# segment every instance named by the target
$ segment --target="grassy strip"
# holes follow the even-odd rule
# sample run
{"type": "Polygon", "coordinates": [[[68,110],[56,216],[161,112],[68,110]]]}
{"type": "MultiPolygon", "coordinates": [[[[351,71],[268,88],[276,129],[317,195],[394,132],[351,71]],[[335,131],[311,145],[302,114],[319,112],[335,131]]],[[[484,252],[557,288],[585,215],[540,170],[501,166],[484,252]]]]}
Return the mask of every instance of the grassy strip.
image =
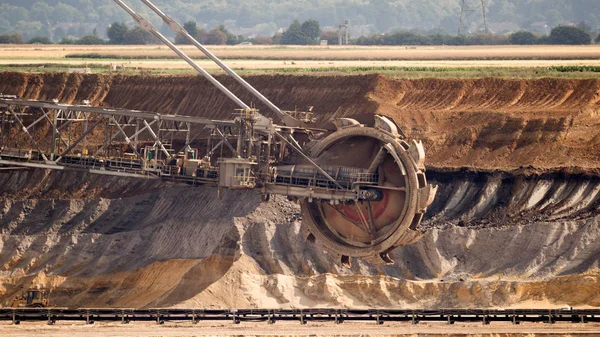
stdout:
{"type": "MultiPolygon", "coordinates": [[[[362,73],[366,72],[371,73],[386,71],[413,72],[452,72],[463,71],[465,72],[474,71],[512,69],[522,69],[520,68],[486,67],[415,67],[393,66],[355,66],[351,67],[324,67],[294,68],[270,68],[264,69],[242,68],[233,68],[237,71],[277,73],[318,73],[329,72],[362,73]]],[[[4,65],[0,67],[13,68],[36,68],[40,69],[47,68],[60,68],[64,69],[73,68],[81,68],[85,66],[81,64],[42,63],[44,64],[22,64],[4,65]]],[[[102,64],[91,63],[86,65],[89,69],[107,69],[108,65],[102,64]]],[[[210,72],[220,72],[220,70],[212,69],[206,69],[210,72]]],[[[181,69],[187,72],[193,72],[193,69],[181,69]]],[[[143,68],[145,70],[157,70],[159,69],[143,68]]],[[[167,71],[176,71],[179,69],[168,69],[167,71]]],[[[541,67],[538,69],[545,69],[545,67],[541,67]]]]}
{"type": "Polygon", "coordinates": [[[329,73],[362,74],[378,73],[386,75],[390,77],[423,78],[429,77],[436,78],[481,78],[488,77],[511,78],[531,78],[554,77],[577,78],[593,78],[598,76],[595,72],[600,71],[600,67],[589,67],[590,70],[581,70],[575,66],[572,71],[566,71],[569,69],[558,69],[561,67],[528,67],[522,68],[514,67],[412,67],[390,66],[374,66],[370,67],[337,67],[315,68],[292,68],[270,69],[250,69],[240,68],[235,70],[247,74],[262,74],[266,73],[289,74],[325,74],[329,73]]]}
{"type": "MultiPolygon", "coordinates": [[[[258,56],[257,55],[247,56],[240,55],[233,57],[220,56],[220,59],[227,60],[268,60],[279,61],[294,60],[317,61],[395,61],[446,61],[470,61],[479,60],[502,61],[509,61],[513,60],[517,61],[526,60],[572,60],[573,56],[557,57],[531,56],[484,57],[479,56],[469,57],[449,57],[445,55],[419,58],[415,57],[399,57],[355,56],[347,56],[349,57],[330,55],[326,55],[315,57],[300,54],[297,56],[258,56]]],[[[75,53],[65,55],[65,58],[70,59],[120,60],[180,60],[180,57],[173,55],[125,55],[97,53],[75,53]]],[[[579,60],[597,60],[599,57],[581,55],[576,57],[579,60]]],[[[199,60],[208,58],[202,55],[198,56],[197,55],[192,58],[199,60]]]]}
{"type": "MultiPolygon", "coordinates": [[[[413,67],[391,66],[373,66],[359,67],[353,66],[355,67],[327,67],[295,68],[263,69],[263,70],[280,73],[314,73],[333,72],[356,73],[373,73],[385,71],[399,71],[422,72],[426,71],[429,72],[442,72],[465,71],[478,71],[484,69],[480,67],[413,67]]],[[[255,69],[238,68],[238,70],[245,71],[252,71],[255,69]]]]}
{"type": "MultiPolygon", "coordinates": [[[[371,74],[376,73],[395,78],[408,78],[412,79],[423,78],[514,78],[527,79],[548,77],[577,79],[590,78],[597,78],[600,67],[593,66],[535,67],[515,68],[503,67],[409,67],[387,66],[378,66],[374,67],[337,67],[315,68],[287,68],[265,69],[233,68],[241,75],[267,75],[271,74],[304,75],[325,75],[329,76],[336,75],[371,74]]],[[[82,68],[82,64],[55,64],[49,63],[41,65],[0,65],[0,71],[43,72],[66,72],[71,68],[82,68]]],[[[197,73],[192,69],[138,69],[128,68],[115,73],[134,75],[193,75],[197,73]]],[[[106,65],[96,64],[88,64],[93,74],[108,74],[112,73],[106,65]]],[[[221,69],[207,69],[210,74],[222,74],[221,69]]]]}
{"type": "Polygon", "coordinates": [[[34,69],[42,69],[46,68],[51,69],[62,69],[66,70],[69,68],[81,68],[86,67],[92,69],[107,69],[109,65],[103,64],[92,63],[88,64],[76,64],[46,63],[34,63],[30,64],[14,64],[0,65],[0,68],[12,68],[17,69],[21,68],[34,69]]]}
{"type": "Polygon", "coordinates": [[[600,66],[553,66],[549,68],[554,71],[563,72],[600,72],[600,66]]]}

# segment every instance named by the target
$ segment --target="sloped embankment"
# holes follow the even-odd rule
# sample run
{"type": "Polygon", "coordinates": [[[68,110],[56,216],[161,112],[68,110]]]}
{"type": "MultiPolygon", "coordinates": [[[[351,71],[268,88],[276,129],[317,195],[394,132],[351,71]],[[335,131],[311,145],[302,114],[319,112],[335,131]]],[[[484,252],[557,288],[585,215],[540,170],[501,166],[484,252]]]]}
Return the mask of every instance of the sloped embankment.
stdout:
{"type": "MultiPolygon", "coordinates": [[[[394,251],[393,258],[397,261],[393,266],[374,267],[355,260],[351,270],[338,267],[319,247],[302,241],[299,236],[299,208],[280,197],[268,203],[260,203],[258,195],[250,192],[229,192],[218,202],[214,188],[186,187],[146,181],[132,182],[116,178],[102,178],[108,189],[101,192],[78,173],[54,173],[41,185],[31,186],[0,201],[1,232],[0,239],[0,279],[4,302],[20,290],[20,285],[41,284],[53,287],[53,300],[63,306],[175,306],[202,307],[305,306],[502,307],[524,303],[537,306],[558,305],[600,305],[597,275],[600,233],[596,213],[598,195],[587,195],[580,200],[595,200],[569,208],[567,202],[580,194],[571,189],[571,197],[558,192],[562,179],[550,177],[530,178],[511,195],[506,194],[507,188],[490,188],[499,177],[478,174],[437,181],[444,191],[465,191],[460,200],[443,192],[424,224],[428,231],[419,243],[394,251]],[[74,181],[78,195],[63,187],[65,181],[74,181]],[[120,196],[107,197],[106,193],[116,193],[120,196]],[[71,194],[74,198],[56,198],[71,194]],[[499,199],[512,201],[504,205],[499,199]]],[[[34,172],[14,172],[2,175],[3,186],[17,186],[36,177],[34,172]]],[[[596,180],[581,177],[580,185],[599,184],[596,180]]]]}
{"type": "MultiPolygon", "coordinates": [[[[350,270],[338,267],[319,247],[302,241],[299,236],[299,208],[280,197],[263,204],[252,192],[228,192],[220,202],[212,188],[178,186],[154,181],[92,176],[71,172],[13,171],[0,173],[0,302],[5,303],[24,286],[40,284],[53,287],[53,301],[61,306],[301,307],[305,306],[504,307],[509,306],[600,305],[598,266],[600,232],[598,226],[600,181],[596,175],[598,166],[598,81],[517,80],[393,80],[378,76],[316,77],[259,76],[248,79],[281,107],[291,109],[313,104],[322,121],[332,117],[359,116],[377,111],[394,117],[406,133],[424,138],[430,160],[429,179],[440,185],[439,194],[422,225],[428,230],[420,242],[394,252],[395,265],[376,268],[356,260],[350,270]]],[[[0,92],[40,99],[57,98],[70,103],[89,98],[95,104],[225,118],[234,106],[196,77],[118,77],[53,74],[1,74],[0,92]]]]}

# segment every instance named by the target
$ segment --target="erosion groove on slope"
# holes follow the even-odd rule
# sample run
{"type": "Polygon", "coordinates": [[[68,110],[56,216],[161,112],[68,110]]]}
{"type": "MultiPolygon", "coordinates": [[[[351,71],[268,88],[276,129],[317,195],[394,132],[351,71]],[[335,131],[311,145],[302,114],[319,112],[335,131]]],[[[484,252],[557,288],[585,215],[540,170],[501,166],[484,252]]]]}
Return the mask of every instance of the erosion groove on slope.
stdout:
{"type": "Polygon", "coordinates": [[[430,182],[439,186],[435,201],[428,210],[426,218],[422,225],[425,229],[433,226],[486,227],[509,226],[542,222],[555,222],[593,218],[600,214],[600,176],[582,173],[567,173],[561,171],[537,173],[496,171],[490,172],[475,172],[464,170],[439,170],[429,169],[430,182]]]}
{"type": "Polygon", "coordinates": [[[0,284],[3,290],[0,300],[5,303],[24,285],[41,284],[55,287],[54,300],[66,306],[243,306],[306,306],[317,305],[439,307],[509,306],[524,301],[579,304],[600,303],[593,290],[599,280],[596,274],[600,235],[598,228],[596,195],[576,193],[577,186],[569,188],[570,193],[557,193],[562,182],[575,180],[584,191],[599,181],[592,177],[548,174],[535,177],[493,173],[467,172],[457,177],[446,172],[429,171],[444,193],[424,222],[429,229],[420,242],[394,251],[393,258],[397,261],[393,266],[375,267],[356,260],[351,271],[340,267],[318,246],[302,241],[299,234],[299,207],[280,198],[260,204],[258,196],[250,192],[229,192],[218,202],[214,188],[172,186],[143,180],[131,183],[126,193],[120,188],[122,178],[102,178],[109,189],[99,192],[93,184],[73,189],[60,181],[84,181],[83,172],[49,172],[44,184],[28,186],[30,179],[19,180],[19,176],[41,172],[34,170],[3,175],[17,192],[4,194],[0,208],[0,284]],[[493,193],[498,193],[512,203],[481,206],[481,199],[497,200],[493,193]],[[457,203],[450,195],[464,185],[465,197],[457,203]],[[532,214],[521,214],[520,208],[529,206],[532,214]],[[567,297],[576,288],[589,289],[567,297]],[[565,200],[569,200],[570,210],[564,215],[565,200]]]}

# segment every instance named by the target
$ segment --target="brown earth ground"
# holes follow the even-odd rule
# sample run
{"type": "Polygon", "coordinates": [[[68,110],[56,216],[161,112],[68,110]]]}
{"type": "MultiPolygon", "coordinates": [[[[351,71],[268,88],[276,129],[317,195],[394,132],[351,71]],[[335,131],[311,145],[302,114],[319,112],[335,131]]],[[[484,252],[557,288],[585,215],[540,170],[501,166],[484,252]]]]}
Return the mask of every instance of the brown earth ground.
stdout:
{"type": "MultiPolygon", "coordinates": [[[[40,284],[53,288],[53,300],[61,306],[190,307],[402,307],[407,308],[600,306],[600,227],[600,182],[597,175],[600,163],[600,80],[509,80],[488,78],[476,80],[396,80],[377,75],[360,76],[253,76],[246,79],[284,110],[313,105],[322,127],[333,118],[349,116],[368,123],[376,112],[392,117],[407,135],[423,140],[428,154],[429,180],[440,185],[440,191],[422,226],[428,230],[421,241],[393,252],[396,264],[381,267],[355,260],[351,269],[341,268],[318,246],[300,240],[298,206],[278,197],[269,203],[260,203],[257,195],[249,192],[229,192],[218,202],[214,189],[182,187],[163,183],[40,171],[0,173],[0,299],[5,305],[22,286],[40,284]]],[[[190,76],[175,77],[0,73],[0,92],[35,99],[79,102],[88,98],[93,104],[226,119],[235,106],[203,79],[190,76]]],[[[254,100],[227,77],[218,77],[247,103],[254,100]]]]}
{"type": "Polygon", "coordinates": [[[3,336],[20,337],[42,334],[48,337],[55,337],[69,335],[75,337],[142,337],[159,336],[163,337],[230,336],[365,336],[391,337],[396,336],[428,336],[435,337],[440,336],[465,337],[469,336],[488,337],[503,337],[507,336],[520,337],[569,336],[597,336],[600,326],[595,324],[557,324],[553,325],[541,324],[523,324],[518,326],[502,323],[497,323],[486,326],[477,323],[457,324],[450,326],[440,323],[422,323],[416,326],[399,323],[387,323],[382,326],[366,323],[345,323],[341,325],[336,325],[328,323],[310,323],[304,326],[297,323],[278,322],[274,325],[268,325],[264,323],[244,323],[237,325],[227,323],[213,324],[199,324],[194,326],[184,323],[167,323],[163,326],[158,327],[150,323],[134,323],[126,325],[110,323],[97,323],[92,326],[79,324],[59,323],[53,326],[45,326],[39,323],[23,323],[19,326],[0,324],[0,332],[3,336]]]}
{"type": "MultiPolygon", "coordinates": [[[[314,106],[321,124],[335,118],[357,115],[379,113],[392,117],[409,137],[421,139],[425,142],[429,166],[449,168],[466,167],[491,170],[496,169],[508,170],[529,166],[540,169],[555,168],[571,168],[594,169],[600,167],[600,79],[578,80],[554,79],[519,80],[489,78],[469,80],[462,79],[450,80],[431,79],[409,80],[392,79],[376,75],[354,76],[264,76],[250,76],[247,81],[285,110],[314,106]]],[[[0,92],[34,99],[47,100],[56,99],[70,103],[89,99],[93,104],[212,118],[227,118],[236,106],[205,80],[194,76],[165,77],[147,76],[124,76],[0,73],[0,92]]],[[[253,103],[270,117],[270,112],[228,77],[217,76],[245,101],[253,103]]]]}

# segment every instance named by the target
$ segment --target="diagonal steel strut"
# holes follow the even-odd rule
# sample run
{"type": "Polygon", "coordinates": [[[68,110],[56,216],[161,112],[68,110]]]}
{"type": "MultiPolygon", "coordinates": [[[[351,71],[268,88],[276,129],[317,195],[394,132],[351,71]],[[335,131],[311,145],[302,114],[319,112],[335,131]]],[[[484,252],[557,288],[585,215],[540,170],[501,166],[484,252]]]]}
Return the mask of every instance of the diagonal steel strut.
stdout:
{"type": "Polygon", "coordinates": [[[174,32],[184,37],[213,61],[222,69],[268,107],[288,126],[299,126],[300,124],[295,118],[285,113],[267,98],[225,64],[216,56],[186,31],[179,23],[163,12],[149,0],[140,0],[145,4],[159,16],[163,19],[163,20],[170,28],[174,32]]]}
{"type": "Polygon", "coordinates": [[[113,0],[122,8],[145,30],[149,32],[174,51],[178,55],[222,92],[235,102],[239,106],[244,109],[250,109],[250,107],[228,89],[202,68],[194,61],[158,31],[149,21],[134,11],[121,0],[113,0]]]}
{"type": "Polygon", "coordinates": [[[27,128],[24,125],[21,120],[15,112],[11,106],[7,106],[8,111],[10,112],[17,121],[30,140],[33,146],[34,145],[35,146],[39,153],[45,161],[48,161],[47,157],[46,157],[34,138],[29,132],[27,128]]]}
{"type": "MultiPolygon", "coordinates": [[[[273,133],[290,146],[303,157],[314,167],[323,175],[329,180],[335,184],[339,189],[343,189],[343,188],[337,181],[337,180],[332,177],[316,163],[298,147],[285,137],[278,132],[273,133]]],[[[294,143],[298,144],[296,143],[294,139],[294,143]]]]}
{"type": "Polygon", "coordinates": [[[113,115],[111,118],[117,127],[120,133],[124,136],[126,141],[128,145],[134,152],[138,159],[145,165],[146,159],[142,156],[140,154],[137,149],[132,143],[131,139],[127,135],[123,128],[121,126],[116,120],[113,115]]]}
{"type": "Polygon", "coordinates": [[[92,127],[88,129],[70,146],[54,161],[57,163],[66,155],[73,149],[83,140],[85,139],[87,135],[93,131],[104,119],[105,118],[99,118],[92,126],[92,127]]]}
{"type": "MultiPolygon", "coordinates": [[[[108,144],[112,142],[120,133],[116,131],[111,137],[108,143],[103,144],[101,147],[96,150],[92,156],[94,157],[104,149],[108,146],[108,144]]],[[[157,120],[153,120],[148,124],[141,129],[137,130],[135,134],[130,137],[131,138],[135,138],[145,130],[157,122],[157,120]]]]}

